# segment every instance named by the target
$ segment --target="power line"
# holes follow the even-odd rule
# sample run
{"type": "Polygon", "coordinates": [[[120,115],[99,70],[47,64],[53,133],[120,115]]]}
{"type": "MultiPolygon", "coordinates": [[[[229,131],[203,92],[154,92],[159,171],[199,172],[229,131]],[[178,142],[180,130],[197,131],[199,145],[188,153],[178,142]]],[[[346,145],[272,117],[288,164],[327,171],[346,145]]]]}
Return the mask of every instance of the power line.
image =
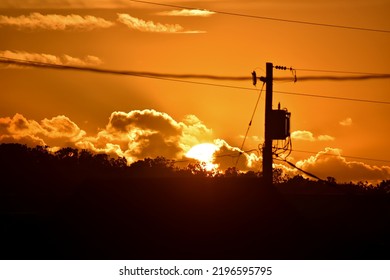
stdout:
{"type": "MultiPolygon", "coordinates": [[[[115,70],[98,68],[85,66],[69,65],[65,65],[50,63],[17,59],[9,58],[0,56],[0,63],[9,64],[13,64],[21,66],[30,66],[35,67],[56,69],[69,70],[87,71],[100,73],[124,75],[157,78],[200,79],[220,80],[241,81],[246,81],[250,79],[248,76],[228,76],[204,74],[180,74],[164,73],[141,71],[115,70]]],[[[301,76],[297,77],[294,73],[294,81],[329,80],[340,81],[357,80],[380,79],[390,79],[390,73],[374,73],[352,72],[328,70],[318,70],[296,69],[290,68],[294,70],[323,72],[356,74],[355,75],[345,76],[332,76],[328,75],[318,76],[301,76]]],[[[293,80],[293,77],[274,77],[274,81],[284,81],[293,80]]]]}
{"type": "Polygon", "coordinates": [[[65,65],[35,61],[16,59],[9,58],[0,56],[0,63],[8,64],[12,64],[22,66],[29,66],[33,67],[53,69],[62,70],[66,70],[85,71],[106,74],[123,75],[144,77],[153,78],[159,78],[188,79],[192,78],[197,79],[223,80],[238,81],[250,80],[250,77],[246,76],[221,76],[217,75],[197,74],[181,74],[163,73],[140,71],[117,70],[98,68],[94,67],[71,65],[65,65]]]}
{"type": "MultiPolygon", "coordinates": [[[[371,161],[390,163],[390,160],[377,159],[364,157],[351,156],[342,154],[339,155],[327,153],[322,153],[322,155],[329,156],[338,156],[346,158],[362,160],[371,161]]],[[[244,153],[258,152],[258,149],[250,149],[252,150],[248,150],[240,152],[232,152],[232,153],[216,155],[215,158],[229,157],[234,158],[238,158],[244,153]]],[[[275,158],[275,160],[283,162],[285,162],[293,167],[310,176],[319,180],[323,181],[323,180],[313,174],[299,168],[294,164],[291,162],[284,159],[279,158],[275,158]]],[[[291,151],[294,152],[313,154],[317,155],[320,152],[318,152],[299,150],[292,149],[291,151]]],[[[192,159],[185,159],[183,160],[176,160],[173,162],[180,163],[195,161],[199,161],[200,160],[192,159]]]]}
{"type": "Polygon", "coordinates": [[[303,93],[292,92],[282,91],[274,91],[274,93],[277,93],[291,95],[308,97],[319,98],[337,100],[349,101],[360,102],[370,103],[379,104],[390,105],[390,101],[382,101],[376,100],[362,99],[352,98],[342,97],[330,96],[313,94],[303,93]]]}
{"type": "MultiPolygon", "coordinates": [[[[27,66],[50,69],[63,70],[70,70],[91,72],[105,74],[123,75],[139,77],[153,79],[192,84],[207,86],[245,90],[257,91],[257,89],[245,87],[205,82],[200,82],[188,80],[183,80],[189,78],[195,78],[217,80],[232,80],[234,81],[251,80],[251,77],[239,76],[219,76],[213,75],[191,74],[175,74],[163,73],[149,72],[135,71],[115,70],[98,68],[82,66],[62,65],[39,62],[14,59],[4,57],[0,57],[0,63],[17,65],[22,66],[27,66]]],[[[353,98],[330,96],[314,94],[280,91],[274,91],[275,93],[299,96],[337,100],[361,102],[377,104],[390,105],[390,101],[385,101],[353,98]]],[[[276,80],[283,80],[290,79],[292,78],[273,78],[276,80]]],[[[315,79],[315,77],[305,76],[306,79],[312,78],[315,79]]],[[[380,74],[385,75],[390,79],[390,74],[380,74]]]]}
{"type": "MultiPolygon", "coordinates": [[[[264,88],[265,82],[263,82],[263,83],[258,96],[254,109],[249,123],[240,149],[242,151],[244,147],[247,137],[253,121],[255,114],[257,110],[258,105],[261,98],[262,93],[264,88]]],[[[240,155],[237,159],[235,166],[235,168],[237,167],[240,157],[240,155]]],[[[241,153],[240,154],[241,156],[241,153]]]]}
{"type": "MultiPolygon", "coordinates": [[[[362,160],[374,161],[379,162],[383,162],[390,163],[390,160],[377,159],[364,157],[351,156],[347,155],[338,155],[326,153],[321,154],[323,155],[332,156],[339,156],[347,158],[362,160]]],[[[309,154],[318,154],[318,152],[308,151],[301,150],[297,150],[293,149],[292,152],[306,153],[309,154]]]]}
{"type": "MultiPolygon", "coordinates": [[[[40,67],[54,69],[63,69],[76,70],[89,71],[101,73],[115,74],[135,76],[147,78],[157,79],[178,82],[202,85],[211,86],[223,87],[228,88],[248,90],[256,90],[258,89],[218,84],[199,82],[185,80],[181,80],[163,77],[166,74],[154,73],[151,74],[157,74],[160,76],[149,76],[150,72],[121,71],[115,70],[111,70],[87,67],[72,66],[68,66],[35,62],[30,61],[14,60],[0,57],[0,63],[12,63],[20,65],[40,67]]],[[[276,93],[287,94],[301,96],[323,98],[340,100],[353,101],[374,103],[385,104],[390,105],[390,102],[386,101],[380,101],[360,99],[352,98],[334,97],[319,95],[301,93],[280,91],[273,91],[276,93]]],[[[390,162],[390,160],[374,159],[370,158],[340,155],[347,158],[351,158],[363,160],[368,160],[384,162],[390,162]]],[[[246,135],[247,134],[251,125],[258,103],[260,99],[263,86],[258,97],[256,104],[246,135]]],[[[291,151],[307,153],[316,154],[318,153],[307,151],[293,150],[291,151]]],[[[216,77],[211,75],[197,75],[200,77],[216,77]]],[[[244,140],[243,144],[240,150],[242,151],[245,140],[244,140]]],[[[177,75],[180,76],[190,76],[188,75],[177,75]]],[[[329,155],[334,156],[333,154],[324,154],[329,155]]],[[[226,77],[220,76],[223,78],[228,78],[226,77]]],[[[229,155],[222,155],[225,156],[231,156],[229,155]]]]}
{"type": "Polygon", "coordinates": [[[295,70],[300,71],[314,72],[329,73],[347,74],[365,75],[379,75],[377,76],[384,75],[388,75],[385,73],[378,73],[366,72],[348,71],[331,70],[315,69],[295,68],[292,68],[295,70]]]}
{"type": "MultiPolygon", "coordinates": [[[[319,180],[320,181],[325,182],[327,182],[317,176],[296,166],[297,165],[289,161],[285,158],[284,159],[276,158],[275,159],[275,160],[287,163],[287,164],[300,171],[309,176],[319,180]]],[[[390,160],[373,159],[371,158],[359,157],[353,156],[339,155],[324,153],[321,155],[332,156],[338,156],[346,158],[350,158],[354,159],[365,160],[375,161],[382,162],[390,162],[390,160]]],[[[292,149],[289,151],[294,152],[292,151],[299,152],[313,154],[319,154],[316,152],[304,151],[296,150],[292,150],[292,149]]]]}
{"type": "Polygon", "coordinates": [[[346,76],[348,75],[340,76],[329,75],[313,76],[296,76],[296,74],[293,78],[291,77],[275,77],[274,80],[277,81],[288,81],[290,80],[295,82],[300,81],[298,82],[307,81],[354,81],[365,80],[386,79],[390,79],[390,74],[366,74],[364,75],[352,75],[346,76]]]}
{"type": "Polygon", "coordinates": [[[276,158],[275,160],[284,162],[288,164],[294,168],[309,176],[318,180],[321,182],[324,182],[324,180],[313,174],[298,167],[293,163],[285,159],[280,159],[276,158]]]}
{"type": "Polygon", "coordinates": [[[146,4],[150,4],[160,6],[174,8],[195,10],[193,9],[202,10],[206,10],[215,13],[231,16],[235,16],[249,18],[264,20],[275,21],[290,23],[308,25],[334,28],[354,30],[361,31],[375,32],[386,33],[390,33],[390,30],[376,29],[372,28],[354,27],[356,26],[339,25],[323,23],[314,22],[297,20],[286,19],[282,18],[268,17],[263,16],[253,15],[238,13],[229,12],[220,10],[215,10],[201,9],[193,7],[184,6],[168,4],[159,3],[147,1],[129,0],[129,1],[146,4]]]}
{"type": "MultiPolygon", "coordinates": [[[[9,58],[5,57],[0,57],[0,63],[17,65],[22,66],[28,66],[61,70],[68,70],[85,71],[108,74],[135,76],[152,78],[171,79],[202,79],[230,81],[246,81],[251,79],[247,76],[227,76],[203,74],[181,74],[163,73],[140,71],[116,70],[91,67],[86,66],[64,65],[49,63],[9,58]]],[[[383,73],[381,74],[372,74],[345,76],[298,76],[300,77],[295,76],[295,81],[311,81],[328,80],[339,81],[379,79],[390,79],[390,74],[383,73]]],[[[288,81],[293,79],[290,77],[274,77],[274,81],[288,81]]]]}

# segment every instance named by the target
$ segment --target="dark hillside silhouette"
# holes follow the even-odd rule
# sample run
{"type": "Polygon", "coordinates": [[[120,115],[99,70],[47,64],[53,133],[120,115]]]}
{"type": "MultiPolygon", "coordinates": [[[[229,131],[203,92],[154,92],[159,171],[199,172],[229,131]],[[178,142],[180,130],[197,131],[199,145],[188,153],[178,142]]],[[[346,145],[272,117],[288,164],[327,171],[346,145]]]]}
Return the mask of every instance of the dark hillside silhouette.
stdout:
{"type": "Polygon", "coordinates": [[[185,169],[177,169],[172,161],[161,157],[141,160],[128,166],[124,158],[113,159],[103,154],[93,154],[88,151],[69,148],[64,148],[53,154],[44,147],[31,148],[17,144],[1,144],[0,149],[0,213],[3,244],[0,254],[2,259],[390,259],[390,181],[385,181],[374,187],[366,183],[352,184],[337,184],[333,177],[326,182],[315,182],[302,177],[286,178],[276,169],[274,176],[275,187],[266,187],[258,173],[239,174],[235,169],[228,169],[224,174],[213,177],[194,163],[185,169]]]}

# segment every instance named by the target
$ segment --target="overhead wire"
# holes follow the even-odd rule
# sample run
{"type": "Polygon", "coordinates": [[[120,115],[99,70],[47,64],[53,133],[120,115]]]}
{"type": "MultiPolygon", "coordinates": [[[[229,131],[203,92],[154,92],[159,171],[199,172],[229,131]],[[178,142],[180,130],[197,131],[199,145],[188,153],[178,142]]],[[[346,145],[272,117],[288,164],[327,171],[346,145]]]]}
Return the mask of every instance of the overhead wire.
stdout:
{"type": "Polygon", "coordinates": [[[340,25],[308,21],[287,19],[283,18],[269,17],[256,15],[252,15],[234,12],[229,12],[221,10],[209,9],[204,9],[196,7],[183,6],[170,4],[158,3],[150,1],[130,0],[128,1],[140,3],[160,6],[173,8],[193,10],[203,10],[223,15],[249,18],[263,20],[273,21],[289,23],[322,27],[334,28],[352,30],[358,31],[377,32],[390,34],[390,30],[371,28],[360,27],[344,25],[340,25]]]}
{"type": "MultiPolygon", "coordinates": [[[[199,79],[239,81],[246,81],[251,79],[247,76],[228,76],[204,74],[179,74],[155,72],[141,71],[119,70],[107,69],[94,67],[71,65],[66,65],[42,62],[27,60],[17,59],[0,56],[0,63],[35,67],[62,70],[69,70],[93,72],[105,74],[123,75],[145,77],[151,78],[176,79],[199,79]]],[[[383,79],[390,79],[390,73],[365,73],[367,74],[344,76],[301,76],[297,77],[296,74],[293,79],[296,81],[327,80],[341,81],[356,80],[383,79]]],[[[273,77],[274,81],[286,81],[292,80],[292,77],[273,77]]]]}
{"type": "MultiPolygon", "coordinates": [[[[136,71],[116,70],[82,66],[62,65],[24,60],[7,58],[5,57],[0,57],[0,63],[41,68],[61,70],[67,70],[84,71],[105,74],[123,75],[154,79],[175,82],[200,85],[234,89],[256,91],[258,89],[253,88],[206,82],[195,81],[186,79],[190,77],[195,78],[217,80],[233,80],[237,81],[244,80],[250,80],[249,76],[247,77],[207,75],[195,74],[170,74],[151,72],[136,71]]],[[[350,101],[370,103],[379,104],[390,105],[390,101],[386,101],[365,99],[352,98],[303,93],[273,90],[274,93],[317,98],[350,101]]],[[[286,80],[291,78],[282,78],[274,77],[275,80],[281,79],[286,80]]],[[[382,75],[389,75],[385,77],[390,79],[390,74],[379,74],[382,75]]]]}
{"type": "Polygon", "coordinates": [[[313,174],[296,166],[295,164],[288,160],[287,159],[293,150],[292,147],[292,143],[290,135],[288,138],[287,136],[287,140],[284,140],[284,145],[281,149],[278,145],[273,147],[273,149],[272,153],[275,157],[275,160],[284,162],[296,169],[307,175],[320,181],[323,182],[324,180],[313,174]],[[285,153],[288,153],[284,157],[280,156],[285,153]]]}
{"type": "MultiPolygon", "coordinates": [[[[263,82],[261,89],[260,89],[258,97],[249,123],[243,140],[240,150],[241,151],[243,150],[247,137],[250,129],[251,128],[254,117],[257,110],[258,105],[261,98],[262,93],[264,88],[265,82],[263,82]]],[[[240,158],[241,152],[238,158],[235,164],[235,167],[236,169],[240,158]]]]}
{"type": "Polygon", "coordinates": [[[295,82],[300,81],[298,82],[307,81],[349,81],[368,80],[389,79],[390,79],[390,74],[362,74],[358,75],[350,75],[338,76],[332,75],[310,76],[295,76],[293,80],[291,77],[275,77],[274,80],[277,81],[288,81],[290,80],[295,82]]]}
{"type": "Polygon", "coordinates": [[[27,60],[16,59],[0,56],[0,63],[6,64],[10,64],[22,66],[29,66],[33,67],[42,68],[62,70],[68,70],[83,71],[107,74],[122,75],[144,77],[150,78],[173,79],[191,79],[189,78],[198,79],[223,80],[237,81],[241,81],[250,80],[249,76],[221,76],[217,75],[197,74],[179,74],[167,73],[153,72],[141,71],[119,70],[107,69],[87,66],[67,65],[58,64],[42,62],[27,60]]]}
{"type": "MultiPolygon", "coordinates": [[[[326,182],[326,181],[313,174],[298,167],[293,163],[292,162],[287,160],[287,156],[292,152],[298,152],[318,155],[320,153],[316,152],[297,150],[295,150],[291,148],[288,155],[286,156],[284,158],[280,157],[280,154],[276,154],[274,153],[276,156],[275,160],[279,161],[284,162],[298,170],[305,174],[322,182],[326,182]]],[[[329,156],[339,156],[345,158],[357,159],[361,160],[365,160],[390,163],[390,160],[377,159],[364,157],[351,156],[347,155],[335,154],[326,153],[322,153],[322,155],[329,156]]]]}
{"type": "MultiPolygon", "coordinates": [[[[332,156],[339,156],[341,157],[354,159],[371,161],[382,162],[390,163],[390,160],[378,159],[374,158],[360,157],[347,155],[341,154],[321,153],[323,154],[321,155],[332,156]]],[[[311,154],[318,154],[318,152],[308,151],[303,150],[299,150],[293,149],[292,152],[304,153],[311,154]]]]}
{"type": "Polygon", "coordinates": [[[289,161],[286,159],[279,159],[277,158],[276,160],[285,162],[289,165],[305,174],[320,181],[320,182],[324,182],[326,181],[313,174],[298,167],[293,163],[289,161]]]}
{"type": "MultiPolygon", "coordinates": [[[[67,65],[58,65],[28,61],[29,66],[48,68],[76,70],[91,71],[91,72],[104,73],[134,76],[186,83],[211,86],[249,90],[254,90],[249,88],[226,85],[191,81],[178,79],[198,78],[202,79],[223,80],[233,80],[237,81],[250,80],[246,77],[226,76],[188,74],[165,74],[149,72],[129,71],[111,70],[88,67],[82,67],[67,65]]],[[[322,80],[333,80],[337,81],[356,80],[381,79],[386,79],[390,78],[390,74],[383,74],[359,72],[338,71],[309,69],[295,69],[302,71],[320,72],[344,74],[355,74],[360,76],[304,76],[299,77],[299,81],[322,80]]],[[[390,33],[390,30],[375,29],[342,25],[338,25],[314,22],[294,20],[236,13],[214,10],[207,10],[216,13],[226,15],[252,18],[264,20],[268,20],[299,24],[336,28],[364,31],[390,33]]],[[[276,93],[322,98],[350,101],[367,102],[381,104],[390,104],[388,101],[382,101],[362,99],[326,96],[320,95],[299,93],[280,91],[273,91],[276,93]]],[[[196,8],[145,1],[129,0],[133,2],[185,9],[196,9],[196,8]]],[[[264,84],[260,92],[245,136],[240,150],[242,151],[259,102],[264,84]]],[[[0,56],[0,63],[9,63],[13,64],[26,65],[26,61],[19,61],[6,58],[0,56]]],[[[323,180],[312,174],[299,168],[294,164],[286,160],[286,156],[283,161],[306,174],[323,182],[323,180]]],[[[360,157],[345,156],[343,157],[387,162],[390,161],[360,157]]],[[[292,78],[281,78],[275,77],[275,81],[284,81],[292,78]]],[[[313,153],[315,152],[294,150],[290,149],[290,151],[298,152],[313,153]]],[[[238,156],[236,164],[237,165],[238,160],[242,153],[241,151],[238,156]]],[[[220,157],[233,155],[219,155],[220,157]]],[[[324,154],[328,156],[333,154],[324,154]]]]}
{"type": "MultiPolygon", "coordinates": [[[[31,61],[18,60],[0,57],[0,63],[5,63],[21,65],[54,69],[66,69],[73,70],[90,71],[99,73],[112,74],[126,75],[170,81],[177,82],[211,86],[247,90],[258,90],[251,88],[227,85],[192,81],[169,78],[160,73],[144,72],[128,71],[112,70],[87,67],[51,64],[31,61]],[[159,75],[151,76],[153,74],[157,74],[159,75]]],[[[390,105],[390,101],[383,101],[351,98],[330,96],[303,93],[280,91],[273,91],[276,93],[310,97],[332,99],[338,100],[362,102],[382,104],[390,105]]],[[[230,77],[209,75],[197,75],[198,78],[220,79],[228,79],[230,77]]],[[[343,157],[365,160],[369,160],[385,162],[390,162],[389,160],[374,159],[361,157],[347,156],[343,157]]],[[[263,86],[258,97],[256,104],[250,123],[252,122],[263,88],[263,86]]],[[[315,152],[293,150],[291,151],[300,152],[313,153],[315,152]]],[[[309,70],[312,71],[324,71],[335,72],[337,71],[323,70],[309,70]]],[[[190,75],[182,75],[178,74],[178,77],[187,77],[190,75]]],[[[250,126],[249,126],[246,134],[248,133],[250,126]]],[[[236,156],[240,157],[241,153],[236,156]]],[[[233,156],[231,155],[222,155],[225,156],[233,156]]],[[[244,140],[243,144],[246,144],[244,140]]],[[[243,145],[242,146],[241,150],[243,149],[243,145]]]]}
{"type": "Polygon", "coordinates": [[[316,69],[298,68],[293,68],[298,71],[310,72],[329,73],[346,74],[365,75],[383,75],[384,73],[363,72],[355,71],[348,71],[332,70],[316,69]]]}
{"type": "MultiPolygon", "coordinates": [[[[125,75],[148,78],[177,82],[211,86],[248,90],[258,90],[251,88],[227,85],[211,83],[190,81],[188,80],[182,80],[188,78],[197,78],[219,80],[245,80],[250,78],[244,77],[216,76],[214,75],[201,75],[197,74],[193,75],[185,74],[186,75],[178,74],[169,74],[149,72],[112,70],[88,67],[65,65],[60,65],[38,62],[12,59],[0,57],[0,63],[14,64],[18,65],[38,67],[43,68],[87,71],[108,74],[125,75]]],[[[274,91],[274,93],[287,94],[291,95],[311,97],[331,99],[338,100],[351,101],[373,103],[390,105],[390,101],[383,101],[351,98],[330,96],[282,91],[274,91]]],[[[242,151],[251,124],[264,86],[264,82],[258,98],[254,111],[244,139],[243,144],[240,150],[242,151]]],[[[286,158],[282,159],[299,170],[301,170],[290,162],[289,163],[286,158]]],[[[241,151],[237,156],[236,166],[242,153],[241,151]]],[[[354,157],[349,157],[358,159],[369,160],[368,158],[354,157]]],[[[308,175],[315,178],[320,179],[312,174],[306,173],[308,175]]],[[[286,80],[292,78],[279,78],[279,80],[286,80]]],[[[376,75],[378,74],[366,73],[365,75],[376,75]]],[[[325,70],[309,70],[312,71],[327,71],[325,70]]],[[[331,72],[346,72],[344,71],[328,71],[331,72]]],[[[390,162],[390,161],[379,160],[377,161],[390,162]]],[[[223,156],[233,156],[231,155],[220,155],[223,156]]],[[[363,74],[361,73],[352,73],[355,74],[363,74]]],[[[301,71],[305,71],[302,68],[301,71]]],[[[302,170],[300,171],[304,172],[306,171],[302,170]]],[[[302,80],[301,76],[300,80],[302,80]]]]}
{"type": "Polygon", "coordinates": [[[377,100],[363,99],[353,98],[334,96],[320,95],[316,94],[302,93],[295,92],[281,91],[274,90],[273,92],[276,93],[290,95],[300,96],[317,98],[330,99],[337,100],[350,101],[359,102],[370,103],[379,104],[390,105],[390,101],[383,101],[377,100]]]}

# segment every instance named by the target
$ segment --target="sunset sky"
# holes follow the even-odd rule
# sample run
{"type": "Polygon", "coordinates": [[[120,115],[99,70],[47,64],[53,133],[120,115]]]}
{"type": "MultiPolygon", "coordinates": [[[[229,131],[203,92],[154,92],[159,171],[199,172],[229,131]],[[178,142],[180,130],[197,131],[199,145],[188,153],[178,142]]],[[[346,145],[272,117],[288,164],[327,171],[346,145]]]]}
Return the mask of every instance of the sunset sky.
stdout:
{"type": "MultiPolygon", "coordinates": [[[[390,30],[390,2],[386,0],[320,0],[232,1],[228,0],[170,1],[153,0],[155,2],[197,8],[201,10],[190,10],[139,3],[127,0],[0,0],[0,57],[66,65],[86,66],[117,70],[143,71],[178,74],[204,74],[228,76],[248,76],[248,81],[189,80],[194,81],[252,88],[251,73],[254,69],[259,76],[265,76],[265,62],[301,69],[375,73],[390,73],[390,33],[326,27],[227,15],[209,11],[221,11],[283,19],[385,30],[390,30]]],[[[216,155],[230,154],[240,147],[256,102],[258,91],[200,85],[155,79],[66,70],[43,69],[0,64],[0,143],[17,142],[30,145],[47,145],[54,147],[72,146],[126,157],[131,162],[148,157],[162,156],[179,160],[196,144],[213,143],[219,147],[216,155]]],[[[284,92],[385,101],[390,102],[390,79],[355,81],[299,81],[300,76],[325,74],[296,70],[298,82],[294,83],[291,72],[275,70],[274,77],[291,76],[291,81],[274,81],[274,108],[280,103],[292,113],[291,124],[293,149],[315,153],[292,152],[289,159],[299,167],[325,179],[330,175],[340,181],[378,181],[390,178],[390,151],[388,147],[390,132],[390,105],[373,103],[319,98],[278,93],[284,92]]],[[[264,130],[264,92],[243,150],[257,149],[263,142],[264,130]]],[[[243,156],[238,167],[243,170],[261,170],[261,160],[257,152],[243,156]]],[[[222,170],[234,165],[236,158],[218,156],[215,160],[222,170]]]]}

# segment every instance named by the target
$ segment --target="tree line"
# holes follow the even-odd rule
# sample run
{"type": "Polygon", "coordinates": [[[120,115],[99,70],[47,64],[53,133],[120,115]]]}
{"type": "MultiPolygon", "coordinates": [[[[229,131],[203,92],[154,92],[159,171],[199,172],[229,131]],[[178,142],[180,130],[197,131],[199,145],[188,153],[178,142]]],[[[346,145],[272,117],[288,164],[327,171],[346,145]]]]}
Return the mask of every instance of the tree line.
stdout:
{"type": "MultiPolygon", "coordinates": [[[[227,178],[262,178],[262,173],[253,171],[242,172],[233,167],[229,168],[222,173],[215,170],[207,171],[201,162],[189,162],[186,167],[178,167],[175,161],[163,157],[147,158],[129,164],[124,156],[115,158],[103,153],[97,154],[85,149],[81,150],[69,147],[62,148],[55,152],[50,152],[48,146],[29,147],[25,145],[13,143],[6,144],[0,144],[0,168],[4,178],[20,177],[29,178],[33,181],[42,178],[64,180],[65,182],[100,176],[117,176],[127,178],[143,178],[150,177],[155,178],[164,177],[173,178],[177,177],[186,178],[196,177],[227,178]]],[[[364,182],[337,183],[335,178],[329,177],[324,181],[314,181],[299,175],[292,177],[284,174],[282,170],[275,168],[272,180],[278,189],[294,192],[303,192],[314,188],[332,190],[345,193],[357,193],[390,194],[390,180],[384,180],[378,184],[374,185],[364,182]]]]}

